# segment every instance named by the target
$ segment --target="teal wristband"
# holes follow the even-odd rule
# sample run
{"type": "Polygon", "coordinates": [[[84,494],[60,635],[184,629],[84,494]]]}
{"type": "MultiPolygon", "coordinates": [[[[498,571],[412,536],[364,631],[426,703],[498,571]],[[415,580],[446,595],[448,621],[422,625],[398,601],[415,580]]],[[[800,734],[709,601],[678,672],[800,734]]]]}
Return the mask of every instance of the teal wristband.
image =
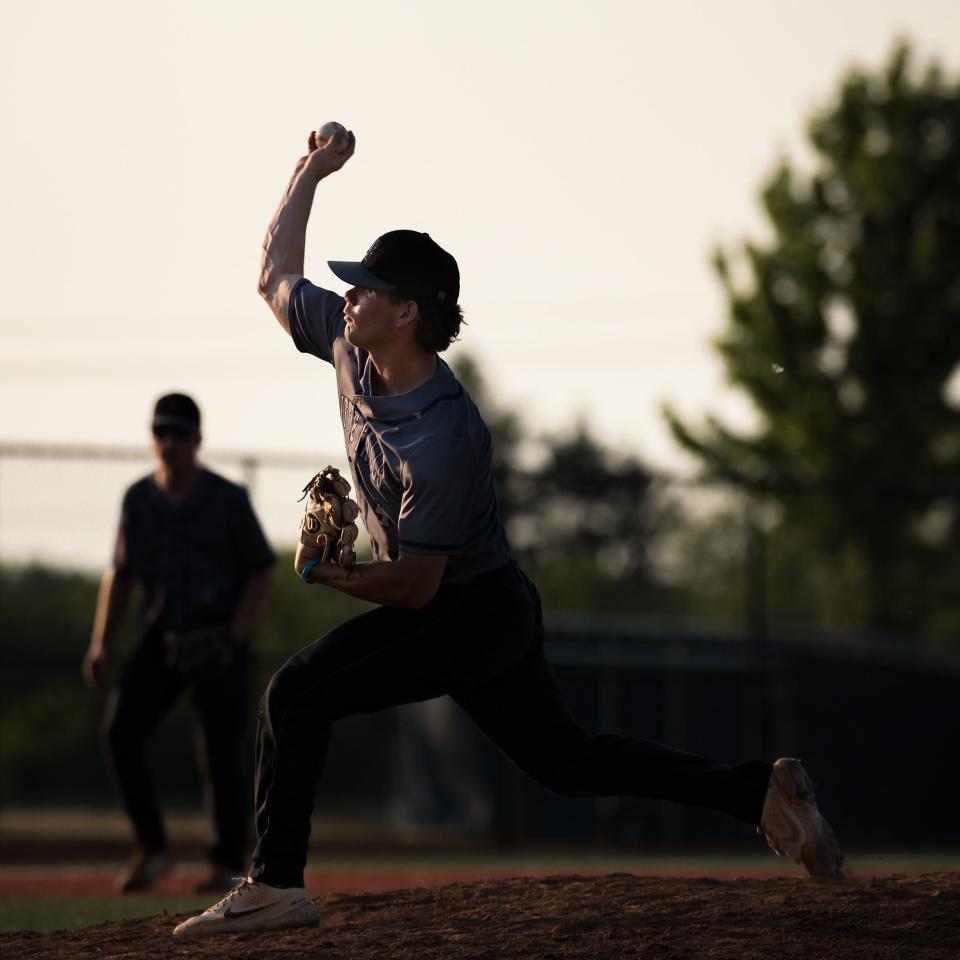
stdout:
{"type": "Polygon", "coordinates": [[[301,577],[305,583],[309,584],[312,582],[308,579],[310,573],[315,566],[321,562],[321,558],[316,557],[307,561],[301,573],[301,577]]]}

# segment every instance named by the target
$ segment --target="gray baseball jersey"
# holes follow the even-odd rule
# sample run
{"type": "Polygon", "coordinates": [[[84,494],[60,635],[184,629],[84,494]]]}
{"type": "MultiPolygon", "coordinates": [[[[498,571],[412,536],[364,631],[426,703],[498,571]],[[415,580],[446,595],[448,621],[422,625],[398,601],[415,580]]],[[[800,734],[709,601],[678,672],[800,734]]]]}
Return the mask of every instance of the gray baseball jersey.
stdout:
{"type": "Polygon", "coordinates": [[[360,513],[370,537],[373,559],[396,560],[401,552],[449,556],[444,582],[460,582],[508,563],[511,553],[498,514],[491,465],[491,434],[465,389],[439,357],[435,376],[412,391],[398,396],[375,396],[371,386],[372,363],[368,354],[345,339],[344,298],[303,279],[292,289],[287,319],[296,348],[334,365],[347,454],[360,513]]]}

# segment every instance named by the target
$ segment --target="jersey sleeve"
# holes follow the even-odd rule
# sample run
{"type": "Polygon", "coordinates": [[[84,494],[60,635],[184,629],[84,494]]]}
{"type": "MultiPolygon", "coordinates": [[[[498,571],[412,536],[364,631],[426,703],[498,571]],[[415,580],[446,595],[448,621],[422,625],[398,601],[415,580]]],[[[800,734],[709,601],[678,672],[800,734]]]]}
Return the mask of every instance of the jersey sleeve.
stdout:
{"type": "Polygon", "coordinates": [[[477,458],[470,440],[464,435],[445,435],[426,439],[412,451],[404,463],[402,473],[403,489],[399,520],[399,547],[402,552],[438,555],[456,555],[464,550],[469,515],[477,480],[477,458]]]}
{"type": "Polygon", "coordinates": [[[303,278],[295,284],[291,292],[288,308],[288,322],[292,339],[298,350],[318,357],[328,362],[333,363],[333,344],[343,333],[345,323],[343,315],[344,298],[326,289],[316,286],[303,278]]]}

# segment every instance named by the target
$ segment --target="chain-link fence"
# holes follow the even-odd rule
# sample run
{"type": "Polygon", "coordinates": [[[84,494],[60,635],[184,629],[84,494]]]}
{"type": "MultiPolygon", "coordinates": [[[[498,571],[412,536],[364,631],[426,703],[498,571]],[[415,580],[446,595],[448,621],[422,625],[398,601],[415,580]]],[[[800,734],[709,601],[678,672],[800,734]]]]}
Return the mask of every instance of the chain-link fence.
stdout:
{"type": "MultiPolygon", "coordinates": [[[[123,492],[130,483],[152,470],[153,460],[147,447],[14,443],[0,443],[0,563],[19,564],[35,561],[69,569],[98,570],[110,560],[123,492]]],[[[325,463],[339,463],[337,456],[217,450],[202,451],[201,462],[247,488],[268,539],[277,549],[294,545],[302,507],[298,500],[302,486],[325,463]]]]}

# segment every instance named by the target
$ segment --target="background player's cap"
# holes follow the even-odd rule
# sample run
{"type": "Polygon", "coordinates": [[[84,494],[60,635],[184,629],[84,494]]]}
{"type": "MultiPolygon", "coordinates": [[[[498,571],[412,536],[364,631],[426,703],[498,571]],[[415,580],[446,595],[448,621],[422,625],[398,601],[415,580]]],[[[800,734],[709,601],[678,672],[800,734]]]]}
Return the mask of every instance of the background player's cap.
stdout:
{"type": "Polygon", "coordinates": [[[172,393],[160,397],[156,402],[151,427],[172,427],[199,433],[200,427],[200,411],[195,401],[190,397],[181,393],[172,393]]]}
{"type": "Polygon", "coordinates": [[[337,277],[353,286],[389,290],[398,290],[414,299],[446,302],[454,305],[459,297],[459,271],[455,258],[442,249],[428,234],[410,230],[397,230],[386,233],[377,239],[360,262],[344,261],[329,261],[328,266],[337,277]]]}

